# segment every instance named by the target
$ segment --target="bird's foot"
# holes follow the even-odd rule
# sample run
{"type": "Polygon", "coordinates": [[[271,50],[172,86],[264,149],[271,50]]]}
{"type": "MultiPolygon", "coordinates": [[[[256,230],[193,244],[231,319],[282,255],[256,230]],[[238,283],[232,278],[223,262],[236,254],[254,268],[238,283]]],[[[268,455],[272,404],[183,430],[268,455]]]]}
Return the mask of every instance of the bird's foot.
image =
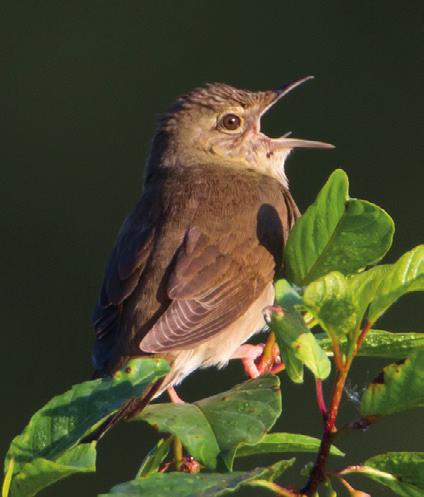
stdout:
{"type": "Polygon", "coordinates": [[[244,370],[246,374],[249,378],[255,378],[261,375],[255,362],[259,358],[262,356],[266,344],[243,344],[235,351],[231,358],[234,359],[240,359],[242,363],[244,370]]]}
{"type": "Polygon", "coordinates": [[[270,335],[266,344],[243,344],[236,350],[231,359],[240,359],[246,374],[249,378],[255,378],[267,372],[271,372],[276,374],[285,369],[285,366],[281,359],[279,349],[274,336],[270,335]]]}
{"type": "Polygon", "coordinates": [[[181,398],[173,387],[168,387],[167,392],[168,396],[172,403],[178,404],[182,404],[185,403],[183,399],[181,399],[181,398]]]}
{"type": "MultiPolygon", "coordinates": [[[[285,369],[285,364],[282,362],[279,348],[276,339],[275,334],[271,331],[268,335],[262,356],[256,361],[257,368],[261,375],[267,372],[271,372],[276,374],[285,369]]],[[[282,307],[278,305],[270,305],[263,310],[265,321],[269,323],[273,313],[281,314],[285,312],[282,307]]]]}

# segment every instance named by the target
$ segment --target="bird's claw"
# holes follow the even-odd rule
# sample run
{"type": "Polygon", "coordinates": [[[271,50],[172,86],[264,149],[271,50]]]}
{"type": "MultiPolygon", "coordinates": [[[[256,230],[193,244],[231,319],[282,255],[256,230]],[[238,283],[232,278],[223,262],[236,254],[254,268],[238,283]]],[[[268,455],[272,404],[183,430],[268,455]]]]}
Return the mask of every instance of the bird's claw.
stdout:
{"type": "Polygon", "coordinates": [[[273,345],[271,353],[269,357],[265,357],[264,353],[266,346],[265,344],[242,344],[237,350],[231,358],[236,358],[241,360],[246,375],[250,378],[256,378],[267,372],[277,373],[281,371],[285,368],[284,364],[281,359],[277,343],[273,345]]]}

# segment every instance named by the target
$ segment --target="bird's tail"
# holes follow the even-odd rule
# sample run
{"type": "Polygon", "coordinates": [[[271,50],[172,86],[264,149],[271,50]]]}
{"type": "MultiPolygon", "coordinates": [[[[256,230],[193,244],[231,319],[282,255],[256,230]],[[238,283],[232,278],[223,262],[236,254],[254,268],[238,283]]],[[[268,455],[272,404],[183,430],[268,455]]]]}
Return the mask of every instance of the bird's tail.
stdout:
{"type": "Polygon", "coordinates": [[[118,411],[110,416],[95,430],[82,439],[79,443],[88,443],[99,440],[117,423],[122,420],[131,418],[143,410],[162,388],[163,383],[163,379],[159,379],[139,398],[130,398],[122,405],[118,411]]]}

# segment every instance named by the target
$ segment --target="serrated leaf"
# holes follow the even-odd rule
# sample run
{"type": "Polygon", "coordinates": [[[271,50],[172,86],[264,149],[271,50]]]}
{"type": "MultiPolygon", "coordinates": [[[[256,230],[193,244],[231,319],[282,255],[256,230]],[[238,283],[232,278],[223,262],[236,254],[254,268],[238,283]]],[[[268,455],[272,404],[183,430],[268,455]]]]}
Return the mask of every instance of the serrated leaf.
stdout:
{"type": "Polygon", "coordinates": [[[156,427],[159,431],[172,433],[178,437],[192,456],[203,464],[209,469],[215,469],[217,457],[220,451],[215,435],[207,419],[199,407],[193,404],[186,403],[182,404],[163,403],[163,404],[148,405],[140,414],[137,419],[142,419],[146,421],[151,425],[156,427]]]}
{"type": "Polygon", "coordinates": [[[360,473],[390,489],[401,497],[422,497],[424,494],[424,452],[391,452],[379,455],[372,457],[364,462],[364,466],[350,467],[348,471],[343,471],[343,474],[360,473]]]}
{"type": "Polygon", "coordinates": [[[355,330],[358,319],[357,309],[348,280],[344,275],[338,272],[332,272],[318,279],[307,286],[305,290],[303,298],[305,306],[318,321],[323,329],[327,331],[330,336],[344,336],[355,330]]]}
{"type": "Polygon", "coordinates": [[[284,350],[284,343],[293,353],[294,357],[308,368],[318,379],[324,379],[328,377],[331,369],[331,364],[325,352],[319,346],[314,336],[304,322],[303,318],[297,310],[293,308],[287,308],[281,312],[274,312],[269,323],[270,327],[275,333],[279,345],[284,350]]]}
{"type": "Polygon", "coordinates": [[[380,375],[367,388],[361,399],[360,411],[362,416],[380,416],[393,414],[408,409],[419,407],[424,407],[424,350],[417,350],[401,364],[392,364],[385,367],[380,375]]]}
{"type": "Polygon", "coordinates": [[[297,222],[290,234],[285,250],[285,265],[288,279],[299,286],[303,286],[331,271],[336,270],[346,275],[379,261],[391,246],[394,230],[394,224],[389,215],[381,208],[371,203],[361,200],[348,198],[348,179],[345,172],[339,169],[334,171],[318,195],[315,201],[297,222]]]}
{"type": "MultiPolygon", "coordinates": [[[[376,329],[372,329],[367,334],[358,352],[357,356],[370,357],[378,357],[398,359],[403,359],[409,355],[417,349],[424,348],[424,333],[408,332],[390,332],[376,329]]],[[[315,336],[319,344],[326,352],[332,352],[332,342],[325,333],[315,334],[315,336]]],[[[346,342],[346,338],[341,338],[342,345],[346,342]]]]}
{"type": "Polygon", "coordinates": [[[258,479],[271,481],[276,478],[293,464],[294,459],[285,461],[281,461],[268,468],[257,468],[250,471],[226,473],[205,473],[191,474],[174,472],[161,474],[155,474],[147,478],[144,478],[120,484],[112,488],[109,493],[99,495],[99,497],[137,497],[141,496],[146,497],[218,497],[232,493],[258,479]]]}
{"type": "Polygon", "coordinates": [[[9,497],[33,497],[44,488],[64,478],[76,473],[86,473],[95,471],[96,452],[95,441],[90,444],[85,444],[74,447],[63,454],[54,461],[43,458],[37,458],[30,462],[23,464],[19,473],[13,475],[9,497]]]}
{"type": "Polygon", "coordinates": [[[161,465],[168,455],[170,448],[170,444],[173,437],[168,437],[168,439],[160,439],[157,443],[149,452],[143,460],[141,465],[137,473],[136,478],[146,477],[157,472],[161,465]]]}
{"type": "Polygon", "coordinates": [[[399,298],[409,292],[420,291],[424,291],[424,245],[420,245],[403,255],[395,264],[391,265],[381,282],[376,292],[375,299],[371,302],[369,310],[369,321],[374,322],[399,298]]]}
{"type": "MultiPolygon", "coordinates": [[[[321,440],[307,435],[290,433],[276,433],[267,434],[257,443],[252,445],[250,444],[240,445],[236,452],[235,457],[243,457],[260,454],[262,454],[296,452],[309,452],[316,453],[321,444],[321,440]]],[[[330,454],[337,456],[344,456],[344,453],[342,452],[333,445],[331,448],[330,454]]]]}

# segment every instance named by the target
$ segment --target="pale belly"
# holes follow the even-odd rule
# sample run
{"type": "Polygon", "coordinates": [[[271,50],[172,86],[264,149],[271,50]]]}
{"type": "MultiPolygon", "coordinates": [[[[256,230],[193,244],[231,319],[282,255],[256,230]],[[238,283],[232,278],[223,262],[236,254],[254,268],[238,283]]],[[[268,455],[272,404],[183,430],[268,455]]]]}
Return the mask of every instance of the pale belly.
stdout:
{"type": "Polygon", "coordinates": [[[163,386],[156,396],[160,395],[165,389],[179,383],[194,370],[211,366],[224,367],[232,357],[237,349],[253,335],[261,330],[266,324],[263,315],[263,308],[274,303],[274,289],[271,282],[265,289],[248,311],[228,327],[221,332],[195,347],[187,350],[180,350],[167,354],[167,358],[171,364],[171,371],[164,380],[163,386]]]}

